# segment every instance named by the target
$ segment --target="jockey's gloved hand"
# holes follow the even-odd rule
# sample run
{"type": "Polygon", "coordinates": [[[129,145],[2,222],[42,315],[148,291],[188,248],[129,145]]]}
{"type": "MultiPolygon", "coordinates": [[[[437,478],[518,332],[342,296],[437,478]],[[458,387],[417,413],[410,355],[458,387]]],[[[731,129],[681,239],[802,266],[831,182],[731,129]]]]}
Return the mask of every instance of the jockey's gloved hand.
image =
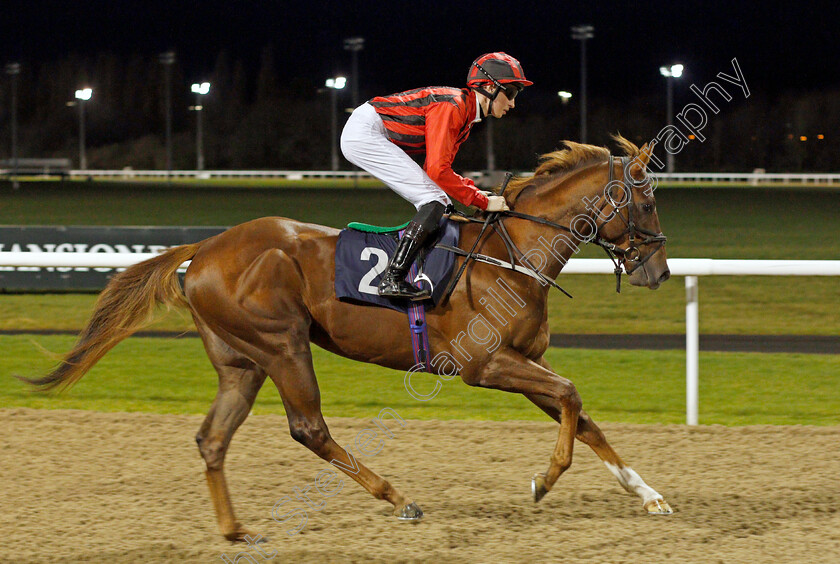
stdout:
{"type": "Polygon", "coordinates": [[[510,209],[507,204],[505,198],[501,196],[492,195],[488,195],[488,203],[486,211],[491,212],[496,212],[507,211],[510,209]]]}

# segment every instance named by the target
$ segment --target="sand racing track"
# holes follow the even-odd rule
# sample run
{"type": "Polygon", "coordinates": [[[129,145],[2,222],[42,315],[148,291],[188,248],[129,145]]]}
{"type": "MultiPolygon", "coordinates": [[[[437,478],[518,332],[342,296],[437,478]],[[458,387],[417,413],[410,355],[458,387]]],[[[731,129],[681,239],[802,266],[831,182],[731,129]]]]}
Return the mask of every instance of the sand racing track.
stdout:
{"type": "MultiPolygon", "coordinates": [[[[0,486],[2,494],[0,562],[220,562],[223,554],[232,562],[238,552],[249,551],[257,562],[650,562],[840,562],[840,427],[699,427],[602,424],[614,447],[677,511],[670,517],[645,516],[638,499],[624,492],[591,451],[578,442],[573,466],[538,506],[530,498],[530,475],[545,470],[556,436],[555,424],[524,422],[406,421],[374,457],[360,458],[415,499],[427,514],[420,524],[401,524],[389,515],[388,507],[345,478],[342,490],[329,499],[310,489],[313,504],[324,503],[318,510],[309,509],[304,529],[292,537],[286,533],[299,519],[279,523],[271,518],[272,507],[279,499],[305,489],[327,465],[289,438],[284,417],[251,416],[234,438],[226,468],[239,520],[271,540],[260,547],[270,560],[243,545],[233,545],[218,535],[199,456],[193,438],[203,417],[0,408],[0,486]]],[[[371,421],[327,418],[340,444],[347,445],[371,421]]],[[[304,507],[294,501],[286,508],[304,507]]]]}

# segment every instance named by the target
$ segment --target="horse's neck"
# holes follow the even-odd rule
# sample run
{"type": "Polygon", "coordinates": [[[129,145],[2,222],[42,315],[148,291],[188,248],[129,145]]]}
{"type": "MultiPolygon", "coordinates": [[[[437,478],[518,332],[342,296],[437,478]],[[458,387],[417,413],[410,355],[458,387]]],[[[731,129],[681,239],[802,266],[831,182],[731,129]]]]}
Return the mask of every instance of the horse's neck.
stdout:
{"type": "Polygon", "coordinates": [[[523,219],[508,219],[505,223],[513,241],[532,263],[543,263],[533,265],[547,276],[553,279],[557,277],[568,260],[580,250],[585,241],[579,236],[587,237],[591,234],[589,224],[583,219],[575,220],[580,216],[592,217],[593,213],[584,198],[590,199],[599,196],[599,185],[593,181],[591,173],[571,176],[555,181],[550,180],[539,188],[528,194],[523,194],[516,202],[515,211],[543,218],[560,225],[571,228],[573,221],[576,226],[575,233],[523,219]]]}

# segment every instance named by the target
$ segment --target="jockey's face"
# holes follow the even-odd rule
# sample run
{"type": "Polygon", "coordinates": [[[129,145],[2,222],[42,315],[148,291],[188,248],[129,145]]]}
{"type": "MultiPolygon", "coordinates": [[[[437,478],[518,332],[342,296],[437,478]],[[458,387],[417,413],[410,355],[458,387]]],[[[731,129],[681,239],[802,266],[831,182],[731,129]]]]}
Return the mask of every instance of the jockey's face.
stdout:
{"type": "Polygon", "coordinates": [[[501,118],[509,111],[515,107],[515,103],[514,99],[520,90],[515,85],[509,85],[507,92],[505,90],[501,90],[493,103],[491,115],[496,118],[501,118]]]}

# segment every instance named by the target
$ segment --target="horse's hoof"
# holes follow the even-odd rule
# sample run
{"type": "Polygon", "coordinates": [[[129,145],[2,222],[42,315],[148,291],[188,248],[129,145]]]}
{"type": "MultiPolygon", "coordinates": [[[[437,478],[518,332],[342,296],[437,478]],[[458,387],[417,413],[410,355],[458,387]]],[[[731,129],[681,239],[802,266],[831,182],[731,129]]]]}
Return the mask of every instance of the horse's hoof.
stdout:
{"type": "Polygon", "coordinates": [[[673,510],[669,505],[664,499],[655,499],[647,502],[644,506],[645,509],[649,515],[668,515],[673,514],[673,510]]]}
{"type": "Polygon", "coordinates": [[[532,478],[532,492],[534,499],[535,503],[539,502],[546,494],[548,491],[545,484],[545,474],[537,473],[532,478]]]}
{"type": "Polygon", "coordinates": [[[228,540],[234,542],[246,542],[248,545],[268,542],[268,539],[257,533],[246,529],[237,523],[235,530],[228,533],[224,533],[224,537],[228,540]]]}
{"type": "Polygon", "coordinates": [[[423,512],[416,503],[412,502],[395,511],[395,515],[399,521],[414,522],[421,520],[424,514],[423,512]]]}

